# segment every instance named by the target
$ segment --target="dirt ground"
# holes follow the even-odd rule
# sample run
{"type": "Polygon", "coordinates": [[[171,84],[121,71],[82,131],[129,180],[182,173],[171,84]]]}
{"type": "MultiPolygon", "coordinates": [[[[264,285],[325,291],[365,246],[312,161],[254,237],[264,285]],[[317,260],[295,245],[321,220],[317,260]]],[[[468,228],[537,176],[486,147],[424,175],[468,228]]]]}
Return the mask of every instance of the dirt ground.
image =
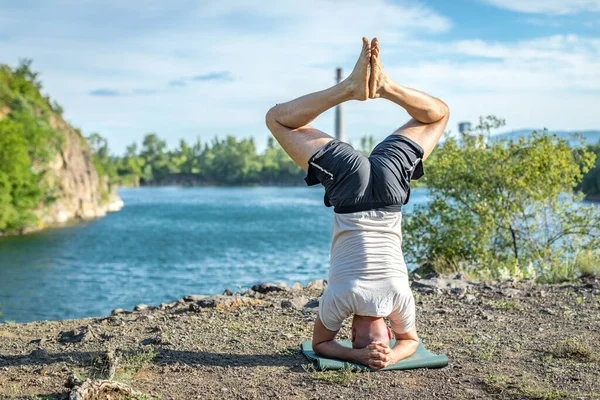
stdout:
{"type": "MultiPolygon", "coordinates": [[[[413,283],[417,307],[418,331],[424,343],[432,352],[448,354],[450,364],[442,369],[353,373],[349,371],[315,371],[299,351],[300,342],[311,338],[317,302],[323,288],[318,287],[260,293],[251,291],[243,296],[192,297],[158,307],[139,307],[140,311],[115,313],[111,317],[0,325],[0,399],[68,399],[70,389],[64,386],[70,373],[79,380],[109,378],[126,384],[139,394],[121,398],[140,399],[215,399],[226,398],[329,399],[360,398],[383,399],[395,398],[412,399],[527,399],[600,398],[600,283],[590,280],[552,286],[510,281],[481,284],[430,284],[436,279],[413,283]]],[[[349,338],[348,320],[339,337],[349,338]]]]}

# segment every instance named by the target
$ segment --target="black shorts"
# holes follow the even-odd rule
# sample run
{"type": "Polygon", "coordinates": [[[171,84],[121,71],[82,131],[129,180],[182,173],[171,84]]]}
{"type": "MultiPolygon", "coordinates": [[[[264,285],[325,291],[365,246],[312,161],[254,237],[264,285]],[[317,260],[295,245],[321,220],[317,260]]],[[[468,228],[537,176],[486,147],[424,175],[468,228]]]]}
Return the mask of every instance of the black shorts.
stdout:
{"type": "Polygon", "coordinates": [[[400,211],[402,205],[408,202],[410,195],[410,181],[423,176],[422,160],[424,152],[421,146],[404,135],[398,134],[391,134],[375,147],[369,157],[364,156],[350,145],[337,139],[333,139],[309,158],[307,174],[304,179],[309,186],[321,183],[325,189],[324,203],[328,207],[334,206],[334,213],[348,213],[373,209],[380,209],[392,211],[400,211]]]}

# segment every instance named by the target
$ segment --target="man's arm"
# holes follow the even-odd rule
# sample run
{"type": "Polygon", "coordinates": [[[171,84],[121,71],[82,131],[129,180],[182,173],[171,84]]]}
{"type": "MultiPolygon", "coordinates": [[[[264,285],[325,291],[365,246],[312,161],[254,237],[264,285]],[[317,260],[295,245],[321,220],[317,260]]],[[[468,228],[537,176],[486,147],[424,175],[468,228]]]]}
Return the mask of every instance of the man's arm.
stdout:
{"type": "Polygon", "coordinates": [[[404,108],[412,118],[409,122],[394,133],[405,135],[420,145],[424,150],[423,160],[427,158],[437,143],[447,124],[449,113],[448,106],[442,101],[425,93],[398,84],[391,80],[385,73],[379,55],[380,50],[378,40],[374,37],[371,47],[372,51],[371,64],[370,89],[369,98],[384,98],[393,102],[404,108]]]}
{"type": "Polygon", "coordinates": [[[374,369],[378,369],[378,364],[380,361],[380,352],[374,343],[362,349],[358,349],[348,348],[334,341],[337,331],[331,331],[325,327],[318,316],[315,321],[312,343],[313,350],[319,355],[324,357],[338,359],[368,366],[374,369]]]}
{"type": "Polygon", "coordinates": [[[389,80],[387,84],[381,89],[381,97],[391,101],[403,107],[411,115],[412,119],[394,133],[405,135],[417,143],[423,148],[424,152],[423,161],[427,158],[438,142],[447,124],[449,117],[449,108],[444,102],[436,98],[414,89],[407,88],[389,80]]]}
{"type": "Polygon", "coordinates": [[[396,342],[392,348],[385,345],[380,342],[375,342],[371,350],[378,352],[379,356],[371,362],[373,368],[379,369],[380,368],[384,368],[412,355],[416,350],[419,343],[419,339],[416,332],[416,327],[413,327],[410,331],[400,334],[394,333],[395,335],[396,342]]]}
{"type": "Polygon", "coordinates": [[[393,364],[403,359],[412,355],[416,350],[418,346],[419,342],[419,338],[416,331],[416,325],[411,330],[405,333],[400,334],[394,333],[396,342],[392,349],[390,364],[393,364]]]}

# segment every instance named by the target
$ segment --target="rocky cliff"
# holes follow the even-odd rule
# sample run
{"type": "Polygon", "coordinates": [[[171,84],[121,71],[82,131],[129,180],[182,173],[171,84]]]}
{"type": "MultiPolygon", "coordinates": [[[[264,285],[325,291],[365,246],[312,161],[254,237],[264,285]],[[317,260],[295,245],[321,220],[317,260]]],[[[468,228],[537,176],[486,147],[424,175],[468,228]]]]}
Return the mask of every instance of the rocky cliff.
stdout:
{"type": "Polygon", "coordinates": [[[99,177],[94,167],[90,148],[83,136],[61,118],[53,116],[50,121],[53,128],[64,136],[64,142],[50,166],[53,172],[52,184],[59,190],[60,194],[53,203],[36,211],[42,226],[61,224],[74,219],[90,219],[104,216],[107,212],[118,211],[124,206],[122,201],[111,187],[106,176],[99,177]]]}

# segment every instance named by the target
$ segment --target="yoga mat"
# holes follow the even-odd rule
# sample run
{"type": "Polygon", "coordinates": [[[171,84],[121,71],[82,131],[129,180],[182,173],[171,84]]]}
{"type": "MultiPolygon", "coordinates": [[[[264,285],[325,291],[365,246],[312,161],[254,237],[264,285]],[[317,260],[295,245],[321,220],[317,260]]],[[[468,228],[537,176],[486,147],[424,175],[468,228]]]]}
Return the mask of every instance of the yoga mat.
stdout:
{"type": "MultiPolygon", "coordinates": [[[[420,368],[440,368],[448,365],[448,357],[444,354],[437,355],[432,353],[425,348],[421,342],[420,342],[415,353],[409,357],[379,370],[400,370],[420,368]]],[[[371,367],[339,360],[331,359],[318,356],[312,349],[312,343],[309,339],[301,344],[301,352],[312,362],[316,370],[333,370],[352,367],[359,371],[372,371],[371,367]]],[[[352,345],[350,341],[339,341],[337,342],[350,349],[352,345]]],[[[390,342],[390,348],[394,345],[395,341],[393,338],[390,342]]]]}

